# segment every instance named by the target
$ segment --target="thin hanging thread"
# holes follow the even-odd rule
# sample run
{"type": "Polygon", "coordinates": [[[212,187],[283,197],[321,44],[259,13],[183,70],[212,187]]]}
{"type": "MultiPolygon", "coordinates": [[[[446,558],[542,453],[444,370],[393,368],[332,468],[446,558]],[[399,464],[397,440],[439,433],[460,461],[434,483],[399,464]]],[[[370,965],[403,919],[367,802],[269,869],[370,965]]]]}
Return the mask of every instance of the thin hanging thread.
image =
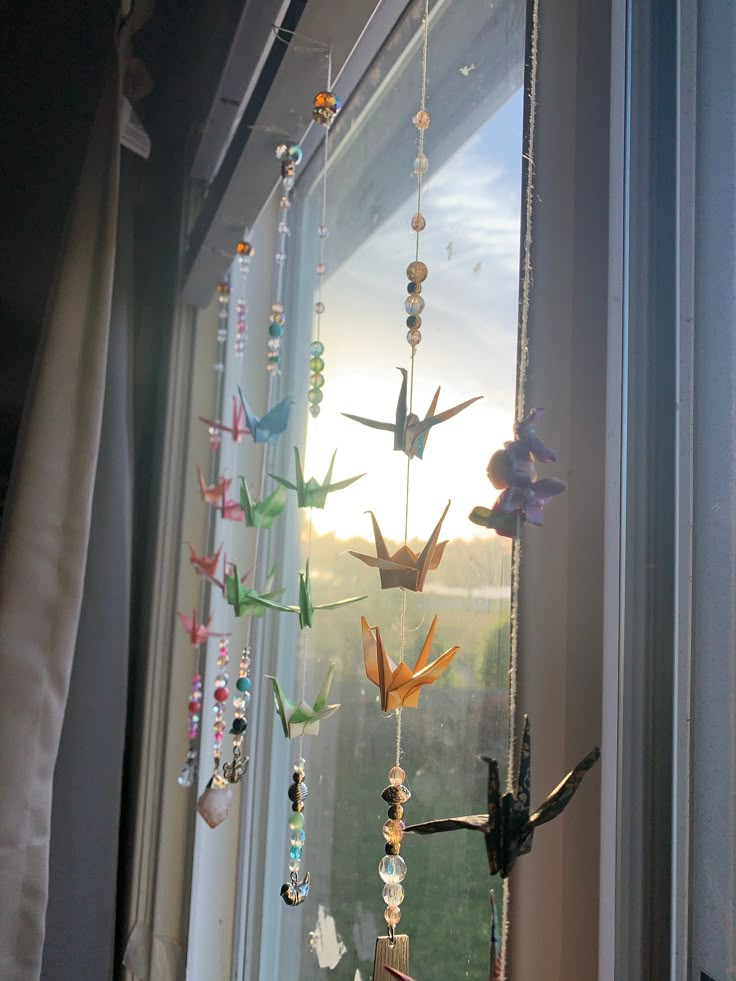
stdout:
{"type": "MultiPolygon", "coordinates": [[[[424,0],[421,69],[421,85],[420,112],[426,111],[429,0],[424,0]]],[[[398,661],[400,665],[405,661],[406,638],[406,617],[407,601],[406,590],[402,588],[399,627],[400,635],[398,661]]],[[[411,467],[412,458],[408,455],[406,477],[404,524],[404,545],[408,545],[408,535],[411,467]]],[[[402,753],[402,709],[398,706],[395,711],[396,736],[395,753],[397,767],[399,767],[402,753]]],[[[412,346],[410,363],[409,406],[409,415],[413,410],[415,370],[415,357],[416,349],[412,346]]],[[[417,175],[417,215],[421,214],[421,206],[423,182],[423,176],[420,171],[417,175]]],[[[419,128],[418,156],[422,155],[424,151],[425,128],[419,128]]],[[[419,230],[415,231],[416,239],[415,260],[419,261],[419,230]]]]}
{"type": "MultiPolygon", "coordinates": [[[[527,178],[524,199],[524,227],[519,334],[519,358],[516,399],[516,419],[523,419],[525,412],[525,392],[528,364],[528,330],[531,301],[532,269],[532,230],[535,166],[535,140],[537,96],[539,28],[539,0],[533,0],[530,51],[528,102],[529,123],[526,160],[527,178]]],[[[518,661],[519,593],[522,552],[518,526],[512,550],[510,625],[509,708],[509,735],[507,765],[507,789],[513,792],[517,749],[515,733],[516,728],[518,661]]],[[[504,912],[502,928],[501,961],[501,977],[506,978],[509,929],[510,891],[508,878],[504,882],[504,912]]]]}

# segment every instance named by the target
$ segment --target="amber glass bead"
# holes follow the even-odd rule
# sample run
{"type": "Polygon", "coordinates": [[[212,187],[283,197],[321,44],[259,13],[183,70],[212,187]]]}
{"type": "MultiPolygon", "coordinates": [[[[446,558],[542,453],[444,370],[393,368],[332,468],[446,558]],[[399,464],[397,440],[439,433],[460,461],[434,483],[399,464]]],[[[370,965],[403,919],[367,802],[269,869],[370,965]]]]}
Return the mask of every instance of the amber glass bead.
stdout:
{"type": "Polygon", "coordinates": [[[424,110],[419,110],[414,116],[412,121],[418,130],[425,130],[429,127],[430,119],[429,114],[424,110]]]}
{"type": "Polygon", "coordinates": [[[415,260],[408,265],[406,271],[407,280],[408,279],[415,282],[422,282],[426,280],[428,275],[428,269],[425,263],[420,260],[415,260]]]}

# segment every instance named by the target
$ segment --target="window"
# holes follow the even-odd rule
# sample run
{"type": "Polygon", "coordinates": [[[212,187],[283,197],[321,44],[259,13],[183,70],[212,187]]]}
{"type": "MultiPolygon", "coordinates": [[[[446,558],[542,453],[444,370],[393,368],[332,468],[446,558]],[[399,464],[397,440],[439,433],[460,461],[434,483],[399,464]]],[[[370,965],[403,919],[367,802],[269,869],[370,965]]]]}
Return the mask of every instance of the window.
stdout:
{"type": "MultiPolygon", "coordinates": [[[[377,866],[383,852],[384,805],[380,797],[394,753],[394,720],[380,717],[376,688],[364,677],[359,616],[379,625],[390,652],[396,654],[400,591],[379,591],[377,574],[345,553],[374,549],[367,509],[372,509],[388,539],[403,540],[405,457],[392,451],[389,435],[368,430],[342,417],[342,412],[392,419],[401,379],[394,366],[408,362],[403,309],[404,269],[412,257],[413,147],[410,126],[418,91],[418,24],[409,16],[399,26],[332,131],[328,215],[327,275],[324,290],[325,396],[316,426],[309,426],[305,473],[322,477],[336,448],[336,477],[367,474],[312,516],[312,580],[317,603],[367,592],[368,601],[317,616],[313,629],[301,635],[290,618],[269,617],[278,664],[269,663],[287,689],[298,693],[304,644],[308,644],[307,695],[317,689],[331,661],[339,666],[331,698],[344,706],[305,747],[309,793],[303,868],[313,877],[310,901],[299,909],[285,910],[277,892],[288,871],[287,787],[298,742],[286,746],[277,725],[268,779],[267,822],[256,829],[264,874],[245,873],[251,884],[243,977],[309,981],[339,964],[340,977],[369,978],[376,934],[385,932],[377,866]],[[252,907],[262,904],[260,942],[252,907]]],[[[464,0],[434,5],[430,42],[431,70],[428,185],[423,208],[428,222],[421,253],[429,268],[423,334],[416,361],[415,408],[422,415],[440,384],[440,410],[479,394],[485,399],[431,434],[425,459],[412,464],[409,540],[424,542],[452,497],[442,536],[452,543],[421,594],[409,594],[407,660],[413,661],[436,613],[439,621],[432,655],[458,643],[462,648],[448,673],[421,697],[419,710],[403,713],[403,759],[413,794],[407,815],[413,821],[484,808],[486,770],[475,758],[482,749],[504,761],[507,747],[510,550],[507,542],[468,522],[471,507],[494,500],[484,472],[489,455],[512,434],[516,363],[525,4],[515,0],[486,9],[464,0]]],[[[487,970],[488,883],[477,874],[484,850],[474,835],[453,835],[404,843],[408,871],[402,925],[415,939],[411,969],[418,977],[482,977],[487,970]]],[[[269,470],[286,474],[293,469],[291,442],[307,429],[306,387],[321,201],[320,153],[297,183],[291,226],[288,375],[282,386],[296,401],[290,433],[269,470]]],[[[273,548],[288,601],[293,601],[309,538],[308,512],[298,512],[301,525],[287,524],[286,540],[273,548]]]]}

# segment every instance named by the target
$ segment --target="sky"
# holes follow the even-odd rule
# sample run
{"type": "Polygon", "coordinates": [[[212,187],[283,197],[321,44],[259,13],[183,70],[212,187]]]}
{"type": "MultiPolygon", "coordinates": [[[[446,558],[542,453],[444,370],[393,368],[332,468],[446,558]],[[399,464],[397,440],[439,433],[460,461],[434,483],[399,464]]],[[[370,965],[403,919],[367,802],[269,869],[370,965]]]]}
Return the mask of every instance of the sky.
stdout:
{"type": "MultiPolygon", "coordinates": [[[[431,126],[426,138],[430,162],[421,208],[428,225],[420,237],[420,256],[430,270],[424,287],[423,339],[416,352],[414,410],[423,417],[437,387],[441,385],[438,412],[479,394],[483,399],[430,432],[424,458],[411,463],[409,537],[427,538],[449,499],[453,502],[443,527],[443,537],[471,538],[489,534],[468,521],[467,515],[474,505],[491,506],[497,495],[484,473],[491,454],[512,436],[516,366],[520,209],[522,97],[520,90],[434,173],[431,161],[431,126]]],[[[366,471],[363,479],[330,498],[326,510],[313,512],[315,531],[347,538],[356,535],[370,536],[370,518],[362,513],[372,509],[387,537],[403,538],[406,455],[392,451],[392,434],[364,427],[341,416],[345,412],[393,422],[401,377],[395,366],[409,367],[410,349],[405,339],[405,267],[414,256],[415,237],[408,224],[416,206],[415,181],[411,178],[403,204],[323,284],[323,297],[328,313],[321,324],[325,349],[325,396],[317,425],[309,428],[305,472],[322,479],[334,449],[338,448],[334,480],[366,471]]]]}

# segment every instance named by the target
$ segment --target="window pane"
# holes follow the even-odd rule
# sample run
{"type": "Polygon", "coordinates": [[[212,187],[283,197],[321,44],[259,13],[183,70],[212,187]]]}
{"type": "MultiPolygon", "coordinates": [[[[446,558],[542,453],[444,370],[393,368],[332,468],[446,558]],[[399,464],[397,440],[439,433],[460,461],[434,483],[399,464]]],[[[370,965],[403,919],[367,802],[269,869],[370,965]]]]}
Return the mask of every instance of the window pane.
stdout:
{"type": "MultiPolygon", "coordinates": [[[[508,728],[510,549],[508,542],[468,522],[473,505],[491,505],[496,495],[484,476],[488,457],[512,435],[516,366],[525,3],[517,0],[481,6],[472,0],[435,5],[429,49],[429,173],[422,209],[427,221],[420,254],[429,267],[422,342],[417,351],[413,408],[423,416],[439,385],[439,411],[478,394],[485,398],[431,432],[424,459],[412,462],[408,532],[411,546],[421,548],[451,497],[441,539],[451,539],[440,567],[429,575],[423,593],[407,593],[407,660],[413,664],[436,612],[439,616],[432,657],[456,643],[462,648],[446,675],[421,695],[418,711],[403,712],[403,762],[413,795],[405,811],[409,822],[484,811],[487,770],[477,754],[490,752],[505,764],[508,728]]],[[[316,691],[331,661],[338,665],[332,698],[343,706],[304,747],[310,793],[305,812],[307,837],[302,870],[311,873],[312,888],[308,903],[282,913],[279,979],[309,981],[337,965],[339,978],[371,977],[375,937],[386,932],[377,866],[383,854],[386,807],[380,796],[394,757],[395,723],[380,713],[377,690],[364,676],[359,615],[380,626],[390,656],[398,654],[401,591],[380,591],[378,574],[346,553],[374,551],[368,510],[374,511],[390,547],[403,543],[406,456],[392,451],[392,435],[354,424],[342,412],[392,421],[401,379],[395,365],[409,366],[404,320],[405,267],[413,257],[414,237],[408,225],[415,203],[413,114],[418,106],[419,75],[418,22],[409,15],[336,125],[328,204],[328,274],[323,289],[324,398],[317,424],[308,428],[306,474],[322,478],[337,448],[335,479],[366,472],[361,481],[329,498],[324,511],[314,511],[311,543],[313,591],[318,603],[367,592],[369,599],[358,605],[317,614],[313,629],[294,639],[293,651],[307,643],[307,696],[316,691]]],[[[406,838],[401,849],[408,866],[400,929],[410,935],[412,972],[417,978],[488,978],[488,888],[483,842],[479,835],[458,833],[421,839],[406,838]]],[[[321,186],[316,162],[301,178],[295,295],[289,305],[303,320],[292,324],[293,392],[306,423],[306,352],[311,338],[321,186]]],[[[274,814],[268,833],[283,839],[282,864],[270,872],[276,894],[287,869],[287,771],[283,775],[283,813],[274,814]]],[[[301,512],[301,562],[310,537],[308,512],[301,512]]],[[[292,676],[282,679],[298,692],[302,670],[291,653],[292,676]]]]}

